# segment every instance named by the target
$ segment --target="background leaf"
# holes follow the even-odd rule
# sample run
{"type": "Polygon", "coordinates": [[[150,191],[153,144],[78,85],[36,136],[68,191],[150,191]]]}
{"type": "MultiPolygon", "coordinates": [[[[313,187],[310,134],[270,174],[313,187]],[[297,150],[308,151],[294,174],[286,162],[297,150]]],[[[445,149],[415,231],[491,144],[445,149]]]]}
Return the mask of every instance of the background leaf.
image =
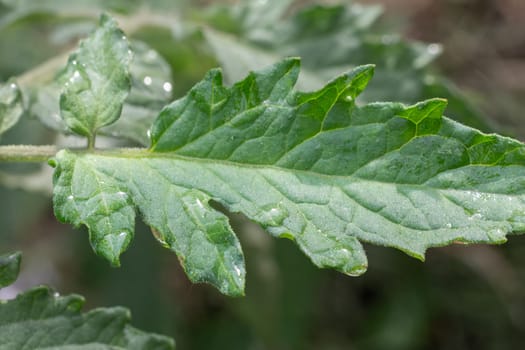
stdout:
{"type": "Polygon", "coordinates": [[[24,110],[23,105],[21,94],[17,84],[12,82],[5,84],[0,84],[0,134],[4,133],[7,130],[14,126],[22,115],[24,110]]]}
{"type": "MultiPolygon", "coordinates": [[[[99,134],[124,138],[142,145],[149,145],[149,138],[147,132],[158,112],[171,98],[173,83],[171,77],[171,68],[162,56],[156,51],[141,41],[133,40],[130,45],[134,56],[130,66],[131,80],[132,86],[129,94],[124,101],[121,117],[113,124],[101,128],[99,134]]],[[[50,128],[65,133],[70,132],[61,117],[58,103],[61,87],[64,82],[64,78],[60,73],[56,80],[43,86],[38,86],[33,93],[33,99],[31,105],[31,113],[50,128]]]]}
{"type": "Polygon", "coordinates": [[[102,15],[99,28],[88,38],[81,42],[79,50],[70,55],[66,68],[60,80],[65,81],[63,92],[60,97],[61,115],[68,127],[73,131],[81,135],[86,136],[91,140],[99,128],[114,123],[120,116],[123,103],[127,96],[131,87],[129,68],[132,56],[127,39],[112,18],[107,15],[102,15]]]}
{"type": "Polygon", "coordinates": [[[14,252],[16,253],[11,253],[0,256],[0,288],[7,286],[11,284],[15,281],[18,276],[19,271],[20,267],[21,257],[21,252],[14,252]]]}
{"type": "MultiPolygon", "coordinates": [[[[0,300],[0,349],[51,349],[61,350],[84,349],[131,349],[135,350],[148,349],[174,349],[174,341],[166,337],[144,332],[134,328],[129,325],[131,317],[128,310],[120,307],[95,309],[84,314],[79,313],[85,300],[78,295],[61,296],[49,288],[41,286],[29,290],[18,295],[14,300],[0,300]]],[[[0,288],[11,284],[18,276],[21,258],[21,253],[17,252],[0,256],[0,288]]]]}
{"type": "Polygon", "coordinates": [[[54,349],[61,350],[84,349],[160,349],[174,349],[174,344],[172,340],[163,336],[142,332],[130,326],[130,314],[126,309],[117,307],[95,309],[84,314],[79,313],[85,299],[77,295],[61,296],[46,287],[38,287],[19,295],[16,299],[0,302],[0,331],[1,347],[5,349],[54,349]]]}
{"type": "Polygon", "coordinates": [[[239,7],[216,6],[211,8],[206,18],[216,30],[205,29],[207,41],[224,69],[227,82],[237,81],[249,71],[262,68],[283,57],[297,56],[302,58],[303,72],[298,83],[299,88],[307,90],[319,89],[324,82],[339,72],[364,64],[376,64],[377,78],[360,98],[364,101],[400,101],[406,103],[436,97],[442,97],[454,101],[449,106],[448,115],[454,119],[473,127],[487,131],[491,130],[484,116],[477,110],[447,81],[430,70],[429,64],[442,52],[439,44],[426,44],[415,41],[407,41],[395,34],[384,33],[377,22],[382,11],[380,6],[364,5],[352,1],[347,4],[300,6],[296,9],[285,3],[270,0],[256,4],[250,1],[240,1],[239,7]],[[255,20],[261,12],[266,13],[259,22],[255,20]],[[274,7],[271,12],[266,9],[274,7]]]}

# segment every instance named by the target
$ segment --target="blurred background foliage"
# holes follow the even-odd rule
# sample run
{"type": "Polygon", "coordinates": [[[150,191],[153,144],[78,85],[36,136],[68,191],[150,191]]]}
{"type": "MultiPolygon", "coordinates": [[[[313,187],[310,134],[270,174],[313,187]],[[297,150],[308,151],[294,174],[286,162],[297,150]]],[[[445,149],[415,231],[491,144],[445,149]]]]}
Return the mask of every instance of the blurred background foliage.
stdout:
{"type": "MultiPolygon", "coordinates": [[[[525,140],[525,124],[522,119],[525,106],[525,3],[520,0],[364,0],[357,2],[270,0],[236,1],[104,0],[0,0],[0,82],[16,76],[24,92],[26,111],[21,121],[1,138],[1,144],[70,144],[76,140],[56,134],[57,88],[52,81],[79,39],[93,28],[101,11],[113,12],[128,35],[142,53],[134,71],[134,89],[120,127],[106,130],[107,135],[124,136],[128,141],[105,140],[108,145],[134,145],[147,143],[144,129],[164,101],[181,96],[212,67],[222,66],[228,84],[250,71],[289,55],[302,56],[303,71],[298,87],[311,90],[346,69],[361,64],[376,63],[376,75],[360,101],[393,100],[411,103],[430,97],[449,98],[448,116],[488,132],[495,131],[525,140]]],[[[93,254],[87,241],[87,232],[59,224],[53,216],[50,195],[51,172],[47,166],[0,165],[0,224],[0,251],[22,250],[25,258],[18,283],[2,291],[2,297],[9,297],[38,283],[50,284],[63,293],[82,293],[91,307],[121,305],[131,308],[135,327],[174,336],[180,349],[518,349],[525,344],[525,237],[510,237],[510,243],[499,247],[477,246],[431,249],[424,264],[392,249],[368,246],[369,272],[355,279],[329,270],[318,270],[289,241],[272,239],[257,226],[236,215],[229,215],[245,252],[247,267],[247,297],[236,299],[226,298],[209,286],[189,284],[175,256],[158,245],[146,227],[138,223],[136,242],[122,258],[122,268],[114,269],[93,254]]]]}

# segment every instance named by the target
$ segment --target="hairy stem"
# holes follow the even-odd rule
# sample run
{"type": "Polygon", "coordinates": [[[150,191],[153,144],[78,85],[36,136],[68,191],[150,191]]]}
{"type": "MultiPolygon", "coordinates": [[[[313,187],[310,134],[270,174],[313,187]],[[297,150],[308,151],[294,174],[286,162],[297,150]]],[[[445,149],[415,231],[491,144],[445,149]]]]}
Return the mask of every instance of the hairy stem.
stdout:
{"type": "MultiPolygon", "coordinates": [[[[8,145],[4,146],[0,146],[0,163],[4,162],[37,163],[46,162],[51,158],[55,156],[61,149],[60,149],[52,145],[33,146],[35,145],[8,145]]],[[[80,148],[67,148],[68,150],[77,154],[83,154],[88,153],[92,154],[109,155],[132,158],[139,157],[147,157],[152,153],[146,148],[122,148],[100,149],[90,148],[92,149],[80,148]]]]}
{"type": "Polygon", "coordinates": [[[57,152],[57,148],[52,145],[37,146],[21,145],[7,145],[5,146],[0,146],[0,162],[45,162],[50,158],[54,156],[57,152]]]}

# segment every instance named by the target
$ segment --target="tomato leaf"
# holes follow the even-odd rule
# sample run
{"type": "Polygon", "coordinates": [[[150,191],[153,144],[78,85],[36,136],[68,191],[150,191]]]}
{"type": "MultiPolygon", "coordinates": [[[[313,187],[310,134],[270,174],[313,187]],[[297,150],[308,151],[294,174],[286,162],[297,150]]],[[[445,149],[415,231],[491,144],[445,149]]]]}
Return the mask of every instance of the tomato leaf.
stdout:
{"type": "Polygon", "coordinates": [[[86,39],[81,42],[78,50],[70,55],[67,66],[62,78],[66,80],[60,99],[61,116],[68,127],[77,134],[85,136],[92,140],[99,128],[114,123],[120,116],[123,104],[131,88],[130,71],[130,64],[132,56],[128,41],[113,19],[104,13],[101,17],[99,27],[86,39]]]}
{"type": "Polygon", "coordinates": [[[209,282],[226,294],[242,295],[244,283],[244,263],[239,244],[224,215],[210,206],[210,201],[216,201],[232,212],[240,212],[261,225],[273,236],[292,239],[317,266],[333,268],[350,275],[359,275],[367,269],[367,259],[360,241],[395,247],[423,260],[426,248],[458,242],[471,243],[503,243],[507,233],[525,229],[525,206],[522,201],[525,148],[518,141],[494,135],[486,135],[441,116],[447,101],[435,99],[408,106],[398,103],[356,104],[356,98],[372,76],[373,66],[361,66],[338,77],[316,92],[304,93],[292,91],[299,72],[299,60],[290,58],[250,75],[230,88],[223,86],[221,70],[213,70],[185,96],[164,108],[151,129],[152,144],[149,150],[134,149],[88,153],[60,152],[52,162],[56,167],[54,181],[54,203],[56,216],[63,221],[88,226],[92,248],[115,264],[132,239],[136,209],[162,244],[176,252],[192,282],[209,282]]]}

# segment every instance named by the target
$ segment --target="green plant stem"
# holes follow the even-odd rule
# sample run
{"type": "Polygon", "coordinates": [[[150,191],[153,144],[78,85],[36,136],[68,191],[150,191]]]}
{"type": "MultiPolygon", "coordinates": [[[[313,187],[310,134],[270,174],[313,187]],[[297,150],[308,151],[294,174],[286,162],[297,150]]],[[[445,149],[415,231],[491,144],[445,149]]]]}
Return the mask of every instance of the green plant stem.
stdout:
{"type": "Polygon", "coordinates": [[[52,145],[37,146],[21,145],[7,145],[5,146],[0,146],[0,162],[28,162],[32,163],[45,162],[50,158],[54,156],[57,152],[57,148],[52,145]]]}
{"type": "MultiPolygon", "coordinates": [[[[55,156],[57,152],[61,150],[52,145],[35,146],[31,145],[7,145],[5,146],[0,146],[0,163],[4,162],[37,163],[46,162],[51,158],[55,156]]],[[[85,153],[117,156],[133,158],[140,157],[146,157],[151,154],[147,148],[122,148],[102,149],[68,148],[69,151],[79,154],[85,153]]]]}
{"type": "Polygon", "coordinates": [[[96,134],[92,134],[87,137],[87,149],[89,150],[93,150],[95,146],[96,134]]]}

